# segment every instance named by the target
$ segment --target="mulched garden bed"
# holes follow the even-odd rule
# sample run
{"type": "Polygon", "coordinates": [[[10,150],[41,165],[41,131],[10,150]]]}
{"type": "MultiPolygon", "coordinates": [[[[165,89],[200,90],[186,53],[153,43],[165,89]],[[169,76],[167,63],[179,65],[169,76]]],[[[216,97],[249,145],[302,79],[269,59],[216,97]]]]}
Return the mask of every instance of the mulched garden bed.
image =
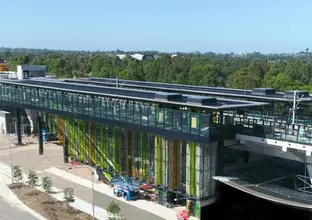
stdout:
{"type": "Polygon", "coordinates": [[[92,216],[74,208],[70,207],[70,210],[68,210],[67,205],[63,202],[59,201],[55,199],[50,195],[33,188],[26,185],[20,184],[12,184],[8,186],[16,195],[20,200],[22,202],[29,207],[46,218],[50,220],[91,220],[92,216]]]}

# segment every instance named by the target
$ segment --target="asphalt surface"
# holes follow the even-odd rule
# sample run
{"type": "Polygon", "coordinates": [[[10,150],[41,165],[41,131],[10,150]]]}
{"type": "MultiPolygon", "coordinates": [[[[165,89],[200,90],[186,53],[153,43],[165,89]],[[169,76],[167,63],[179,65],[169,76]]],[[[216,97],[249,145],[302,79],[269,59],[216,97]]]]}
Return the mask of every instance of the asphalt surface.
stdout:
{"type": "Polygon", "coordinates": [[[11,205],[4,200],[5,199],[0,198],[0,219],[3,220],[15,220],[19,219],[30,220],[37,220],[37,218],[30,214],[18,208],[11,205]]]}

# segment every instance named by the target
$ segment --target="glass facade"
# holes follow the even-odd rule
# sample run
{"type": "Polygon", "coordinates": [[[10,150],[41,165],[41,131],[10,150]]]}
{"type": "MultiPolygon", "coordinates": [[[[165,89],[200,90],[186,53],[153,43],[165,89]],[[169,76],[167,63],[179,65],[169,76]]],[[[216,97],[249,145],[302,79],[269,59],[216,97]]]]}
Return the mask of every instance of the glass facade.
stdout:
{"type": "Polygon", "coordinates": [[[107,126],[102,124],[84,121],[71,118],[61,118],[54,115],[48,115],[48,126],[52,129],[58,128],[63,132],[64,138],[68,138],[70,158],[89,163],[102,167],[107,171],[106,176],[112,173],[117,173],[153,183],[166,189],[173,192],[178,191],[185,195],[201,198],[214,195],[214,188],[215,184],[212,176],[215,175],[216,159],[216,143],[206,144],[202,144],[177,140],[164,137],[117,127],[107,126]]]}
{"type": "Polygon", "coordinates": [[[16,86],[8,84],[2,84],[0,88],[0,98],[2,102],[19,107],[30,108],[41,108],[60,111],[70,113],[74,115],[84,115],[96,118],[113,120],[130,124],[134,124],[140,126],[144,126],[163,129],[169,131],[174,131],[206,137],[210,136],[208,127],[213,126],[211,118],[213,114],[207,113],[197,113],[189,111],[177,110],[170,108],[161,108],[156,105],[158,104],[147,103],[128,100],[124,100],[117,98],[114,99],[103,96],[91,95],[87,95],[71,92],[63,92],[51,89],[44,89],[21,86],[16,86]]]}
{"type": "Polygon", "coordinates": [[[235,111],[225,111],[224,114],[226,116],[230,116],[231,123],[238,125],[241,125],[241,129],[237,131],[238,133],[248,135],[265,138],[272,139],[287,141],[305,144],[312,144],[312,125],[311,121],[297,117],[296,116],[295,125],[292,124],[291,116],[287,115],[286,116],[281,113],[275,112],[273,115],[272,113],[260,110],[255,110],[253,111],[244,111],[242,115],[235,111]]]}

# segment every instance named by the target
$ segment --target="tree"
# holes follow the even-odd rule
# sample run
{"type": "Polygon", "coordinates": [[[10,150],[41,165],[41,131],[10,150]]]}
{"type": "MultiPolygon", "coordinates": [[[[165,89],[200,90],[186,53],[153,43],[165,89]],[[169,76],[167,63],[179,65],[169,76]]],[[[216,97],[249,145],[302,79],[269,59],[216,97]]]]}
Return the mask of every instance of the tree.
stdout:
{"type": "Polygon", "coordinates": [[[49,193],[51,192],[52,184],[52,179],[50,177],[44,176],[42,179],[42,186],[45,192],[49,193]]]}
{"type": "Polygon", "coordinates": [[[28,176],[28,180],[27,182],[29,185],[30,186],[34,188],[34,187],[38,186],[38,176],[36,172],[32,170],[30,170],[28,176]]]}
{"type": "Polygon", "coordinates": [[[43,65],[47,66],[48,72],[54,74],[59,78],[80,77],[85,77],[92,72],[92,76],[101,77],[118,77],[121,79],[128,79],[159,82],[189,84],[198,85],[252,89],[259,86],[272,87],[280,91],[287,89],[303,89],[312,91],[312,87],[309,83],[312,78],[312,54],[308,48],[296,54],[262,54],[258,52],[246,54],[240,54],[230,53],[226,54],[208,53],[178,53],[174,54],[162,53],[153,53],[158,56],[153,60],[137,60],[129,55],[137,53],[143,54],[146,52],[133,51],[129,52],[115,51],[104,52],[100,51],[93,52],[87,51],[69,51],[61,50],[5,48],[0,48],[0,58],[6,60],[11,66],[11,70],[15,70],[17,65],[24,64],[39,65],[43,65]],[[121,59],[116,55],[120,52],[127,56],[121,59]],[[293,81],[288,86],[282,82],[289,82],[289,78],[293,81]]]}
{"type": "Polygon", "coordinates": [[[115,201],[111,201],[108,206],[106,210],[110,217],[110,219],[113,219],[120,216],[120,212],[121,210],[117,203],[115,201]]]}
{"type": "Polygon", "coordinates": [[[250,72],[248,68],[244,68],[244,69],[239,70],[232,74],[229,81],[229,85],[231,88],[246,89],[250,89],[260,87],[262,79],[258,75],[257,73],[251,72],[250,72]]]}
{"type": "Polygon", "coordinates": [[[23,175],[21,167],[17,165],[16,164],[13,168],[13,177],[14,181],[17,181],[15,182],[20,183],[23,179],[23,175]]]}
{"type": "Polygon", "coordinates": [[[73,188],[65,188],[63,192],[64,194],[64,200],[67,206],[68,211],[70,211],[70,207],[69,204],[74,202],[75,201],[74,196],[74,192],[73,188]]]}

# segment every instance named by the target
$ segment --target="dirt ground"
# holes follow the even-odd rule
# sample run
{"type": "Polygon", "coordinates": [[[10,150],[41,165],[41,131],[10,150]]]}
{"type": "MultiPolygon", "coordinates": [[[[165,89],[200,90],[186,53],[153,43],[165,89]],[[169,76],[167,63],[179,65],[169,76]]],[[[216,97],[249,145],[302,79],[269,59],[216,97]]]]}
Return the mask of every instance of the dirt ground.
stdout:
{"type": "Polygon", "coordinates": [[[38,190],[25,185],[19,186],[15,184],[9,186],[11,189],[23,203],[40,214],[46,218],[50,220],[85,220],[92,219],[92,216],[78,210],[72,208],[68,211],[66,204],[62,202],[58,201],[51,196],[38,190]]]}

